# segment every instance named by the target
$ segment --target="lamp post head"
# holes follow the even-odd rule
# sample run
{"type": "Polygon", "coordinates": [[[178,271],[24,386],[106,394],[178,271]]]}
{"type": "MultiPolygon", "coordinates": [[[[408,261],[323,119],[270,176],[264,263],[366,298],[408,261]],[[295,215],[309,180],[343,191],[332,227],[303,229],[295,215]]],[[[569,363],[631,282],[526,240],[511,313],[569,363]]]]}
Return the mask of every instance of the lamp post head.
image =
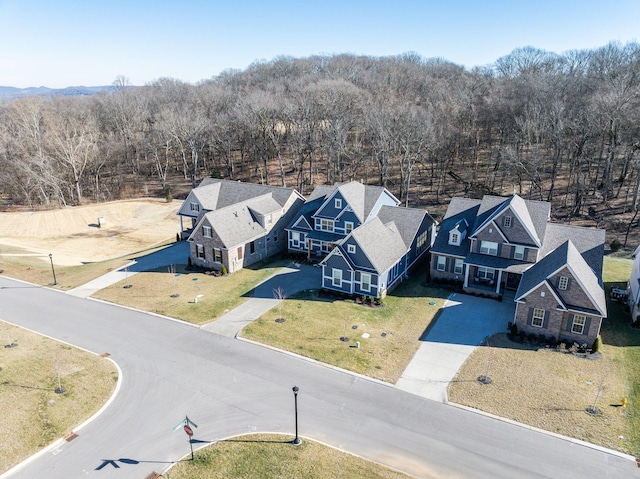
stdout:
{"type": "Polygon", "coordinates": [[[52,254],[50,252],[49,256],[51,260],[52,257],[52,254]]]}
{"type": "Polygon", "coordinates": [[[300,389],[296,386],[295,386],[292,388],[294,395],[298,395],[297,394],[299,390],[300,389]]]}

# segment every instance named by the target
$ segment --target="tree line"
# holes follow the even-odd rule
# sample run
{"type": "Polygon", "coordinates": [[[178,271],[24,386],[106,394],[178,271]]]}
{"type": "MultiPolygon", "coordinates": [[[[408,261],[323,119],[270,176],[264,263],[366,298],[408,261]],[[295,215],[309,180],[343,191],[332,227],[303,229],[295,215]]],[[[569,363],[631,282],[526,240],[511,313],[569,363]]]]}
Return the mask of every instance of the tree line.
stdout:
{"type": "Polygon", "coordinates": [[[195,184],[209,176],[291,186],[306,194],[317,184],[355,179],[388,187],[406,206],[446,203],[452,195],[508,194],[515,191],[527,198],[550,201],[572,216],[587,214],[590,205],[620,204],[625,212],[637,210],[640,190],[640,45],[612,43],[600,48],[555,54],[530,47],[516,49],[491,65],[468,69],[441,59],[425,59],[413,52],[384,58],[344,54],[303,58],[280,57],[270,61],[256,62],[244,70],[230,70],[195,85],[164,77],[142,87],[131,87],[123,76],[115,80],[112,91],[88,97],[22,98],[0,107],[0,194],[14,203],[34,207],[111,200],[151,190],[168,194],[174,185],[195,184]]]}

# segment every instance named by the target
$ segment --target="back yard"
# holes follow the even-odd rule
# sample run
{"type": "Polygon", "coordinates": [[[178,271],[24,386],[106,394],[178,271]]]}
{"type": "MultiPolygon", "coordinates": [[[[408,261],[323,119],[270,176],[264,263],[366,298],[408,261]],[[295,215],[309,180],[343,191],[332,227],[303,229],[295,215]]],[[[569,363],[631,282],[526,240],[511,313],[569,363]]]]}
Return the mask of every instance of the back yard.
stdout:
{"type": "MultiPolygon", "coordinates": [[[[503,333],[492,337],[469,358],[449,388],[449,400],[563,435],[576,438],[635,455],[640,455],[640,374],[637,366],[640,360],[640,330],[631,328],[629,315],[623,305],[608,300],[608,317],[603,324],[601,333],[603,344],[601,359],[587,359],[545,348],[540,348],[512,342],[503,333]],[[589,415],[585,409],[594,405],[601,411],[601,415],[589,415]],[[476,379],[485,374],[493,380],[491,384],[482,384],[476,379]],[[629,402],[623,407],[623,397],[629,402]]],[[[605,257],[604,278],[607,295],[612,286],[625,286],[630,274],[631,261],[623,258],[605,257]]]]}

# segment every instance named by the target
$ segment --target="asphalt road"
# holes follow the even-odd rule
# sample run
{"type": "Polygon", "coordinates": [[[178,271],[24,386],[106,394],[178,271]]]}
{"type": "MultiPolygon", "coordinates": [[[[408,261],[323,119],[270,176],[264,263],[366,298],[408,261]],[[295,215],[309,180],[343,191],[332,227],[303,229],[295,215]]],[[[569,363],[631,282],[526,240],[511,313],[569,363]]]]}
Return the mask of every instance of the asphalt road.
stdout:
{"type": "Polygon", "coordinates": [[[198,426],[194,438],[197,446],[239,434],[254,432],[295,432],[292,386],[297,385],[300,434],[422,477],[471,478],[521,477],[606,478],[638,477],[638,470],[632,461],[588,447],[426,399],[381,384],[270,349],[220,336],[185,324],[0,278],[0,315],[5,320],[97,353],[108,352],[123,370],[122,389],[104,413],[79,432],[79,437],[36,459],[11,477],[20,478],[143,478],[153,471],[160,472],[190,452],[185,433],[171,431],[187,414],[198,426]]]}

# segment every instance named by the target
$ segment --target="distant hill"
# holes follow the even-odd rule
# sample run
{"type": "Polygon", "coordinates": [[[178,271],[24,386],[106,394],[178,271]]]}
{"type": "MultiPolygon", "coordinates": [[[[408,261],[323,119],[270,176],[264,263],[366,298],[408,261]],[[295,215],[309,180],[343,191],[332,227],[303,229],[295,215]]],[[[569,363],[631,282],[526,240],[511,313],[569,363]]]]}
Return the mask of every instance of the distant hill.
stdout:
{"type": "Polygon", "coordinates": [[[6,86],[0,86],[0,99],[14,99],[31,96],[51,97],[56,96],[89,96],[104,91],[113,89],[113,86],[109,85],[110,86],[95,86],[91,87],[79,86],[73,86],[60,89],[55,89],[42,86],[38,87],[19,88],[6,86]]]}

